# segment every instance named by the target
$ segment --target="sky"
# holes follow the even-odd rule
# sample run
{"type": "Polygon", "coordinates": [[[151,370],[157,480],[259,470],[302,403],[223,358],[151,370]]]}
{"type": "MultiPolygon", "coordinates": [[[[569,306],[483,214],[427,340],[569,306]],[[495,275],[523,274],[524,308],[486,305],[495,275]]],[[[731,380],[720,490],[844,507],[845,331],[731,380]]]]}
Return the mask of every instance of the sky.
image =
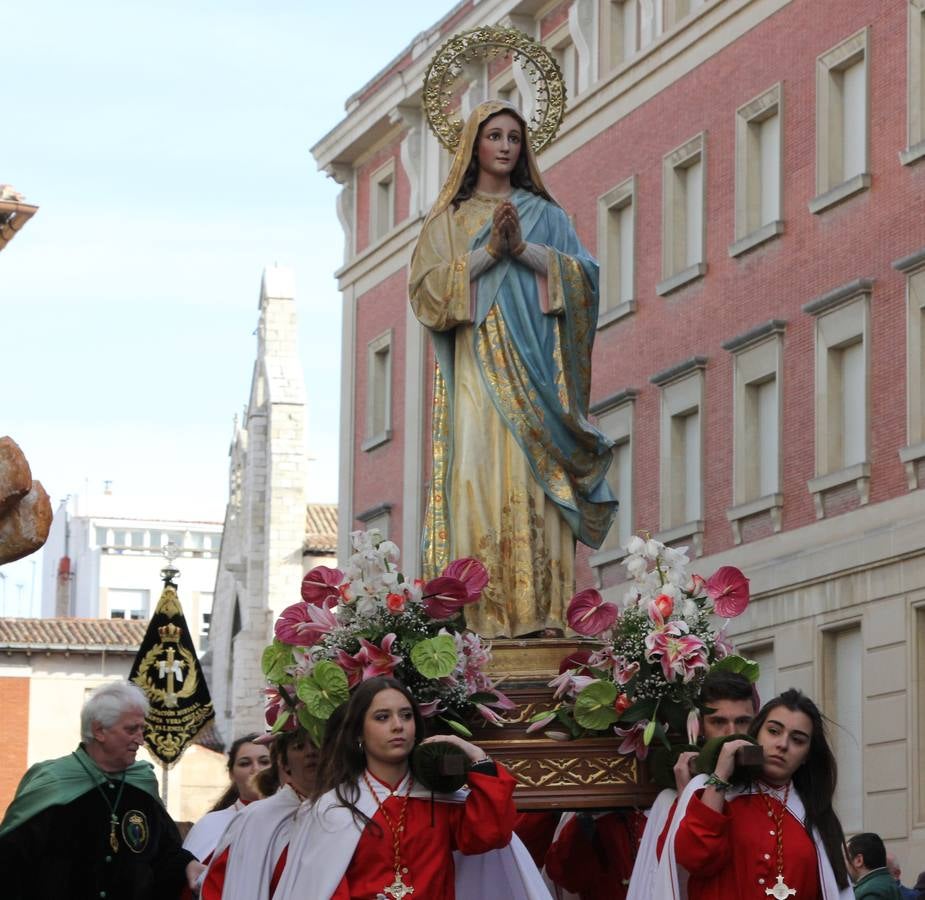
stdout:
{"type": "MultiPolygon", "coordinates": [[[[310,0],[160,0],[8,0],[4,5],[4,89],[0,106],[0,183],[10,184],[40,209],[0,255],[0,435],[8,434],[21,446],[56,508],[67,495],[100,493],[106,480],[117,494],[195,498],[220,519],[224,516],[233,418],[247,402],[255,354],[260,280],[264,267],[277,264],[295,269],[300,352],[308,396],[309,500],[336,502],[339,403],[340,297],[333,274],[343,261],[343,234],[334,211],[338,186],[317,169],[309,149],[343,118],[346,100],[456,4],[450,0],[342,0],[328,5],[310,0]]],[[[38,554],[0,569],[0,615],[38,615],[41,564],[38,554]]]]}

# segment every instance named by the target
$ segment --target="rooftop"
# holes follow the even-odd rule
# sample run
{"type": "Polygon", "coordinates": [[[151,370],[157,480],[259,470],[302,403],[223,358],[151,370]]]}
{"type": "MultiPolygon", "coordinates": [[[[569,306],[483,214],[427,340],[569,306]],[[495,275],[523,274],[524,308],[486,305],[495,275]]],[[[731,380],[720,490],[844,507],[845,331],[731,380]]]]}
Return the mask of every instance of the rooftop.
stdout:
{"type": "Polygon", "coordinates": [[[0,618],[0,651],[45,651],[116,652],[135,653],[140,645],[148,624],[146,620],[62,618],[0,618]]]}
{"type": "Polygon", "coordinates": [[[337,504],[308,503],[306,510],[305,538],[302,550],[307,554],[328,555],[336,553],[337,545],[338,515],[337,504]]]}

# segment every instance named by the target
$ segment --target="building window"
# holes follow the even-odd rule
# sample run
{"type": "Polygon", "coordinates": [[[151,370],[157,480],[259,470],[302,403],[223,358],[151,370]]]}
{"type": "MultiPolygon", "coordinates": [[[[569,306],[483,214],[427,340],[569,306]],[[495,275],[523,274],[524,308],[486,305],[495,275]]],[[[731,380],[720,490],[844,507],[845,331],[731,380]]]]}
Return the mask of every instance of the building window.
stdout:
{"type": "Polygon", "coordinates": [[[898,452],[905,467],[909,491],[916,490],[919,485],[920,469],[925,459],[925,249],[912,256],[894,263],[894,267],[906,274],[907,355],[906,360],[907,434],[907,445],[898,452]]]}
{"type": "Polygon", "coordinates": [[[630,60],[637,54],[653,43],[662,34],[664,14],[663,0],[610,0],[603,5],[602,35],[606,69],[611,70],[630,60]]]}
{"type": "Polygon", "coordinates": [[[369,343],[367,351],[367,400],[366,423],[367,436],[362,446],[362,450],[369,450],[391,439],[391,356],[392,330],[390,329],[369,343]]]}
{"type": "Polygon", "coordinates": [[[706,271],[704,256],[705,234],[705,165],[705,135],[700,134],[663,158],[663,215],[662,282],[657,285],[656,293],[664,295],[702,276],[706,271]]]}
{"type": "Polygon", "coordinates": [[[365,531],[378,531],[381,540],[389,540],[390,522],[392,504],[388,503],[383,503],[357,514],[356,519],[362,523],[365,531]]]}
{"type": "Polygon", "coordinates": [[[597,418],[598,427],[614,444],[612,451],[612,461],[607,474],[607,481],[619,503],[616,517],[600,549],[590,557],[591,566],[601,565],[621,559],[625,554],[623,547],[634,532],[633,483],[633,436],[634,408],[637,391],[628,389],[592,407],[591,411],[597,418]]]}
{"type": "Polygon", "coordinates": [[[684,539],[693,542],[695,555],[702,554],[703,511],[702,506],[702,420],[706,358],[696,357],[672,369],[655,376],[650,380],[661,388],[660,435],[660,510],[661,532],[657,538],[666,543],[684,539]]]}
{"type": "Polygon", "coordinates": [[[149,602],[149,590],[142,590],[108,588],[107,595],[110,618],[119,619],[143,620],[148,618],[149,602]]]}
{"type": "Polygon", "coordinates": [[[777,695],[777,678],[775,654],[773,642],[751,647],[747,646],[741,648],[741,654],[759,664],[759,677],[755,686],[759,696],[759,701],[761,705],[777,695]]]}
{"type": "Polygon", "coordinates": [[[688,15],[696,11],[707,4],[710,0],[665,0],[665,19],[668,24],[667,27],[672,27],[688,15]]]}
{"type": "Polygon", "coordinates": [[[915,781],[917,785],[917,809],[915,819],[917,823],[925,822],[925,605],[917,605],[914,612],[915,620],[914,632],[915,648],[914,659],[915,699],[918,712],[915,718],[917,722],[917,733],[915,737],[917,745],[917,765],[913,767],[915,781]]]}
{"type": "Polygon", "coordinates": [[[846,833],[861,831],[863,826],[863,799],[864,793],[862,744],[863,662],[863,648],[861,630],[858,624],[823,632],[823,664],[824,710],[827,717],[839,726],[830,730],[830,738],[838,769],[838,784],[833,803],[846,833]]]}
{"type": "Polygon", "coordinates": [[[199,610],[200,620],[199,643],[199,653],[207,651],[209,644],[209,634],[210,630],[214,596],[213,592],[199,592],[199,610]]]}
{"type": "Polygon", "coordinates": [[[599,325],[604,325],[635,311],[635,175],[622,183],[598,199],[598,251],[601,275],[601,294],[599,312],[599,325]]]}
{"type": "Polygon", "coordinates": [[[925,155],[925,0],[909,0],[908,13],[908,104],[907,115],[908,147],[900,154],[903,164],[909,164],[925,155]]]}
{"type": "Polygon", "coordinates": [[[736,198],[735,241],[729,249],[730,255],[735,256],[750,249],[782,232],[781,211],[781,169],[782,151],[781,128],[782,91],[780,83],[736,110],[736,198]]]}
{"type": "Polygon", "coordinates": [[[734,449],[733,458],[733,507],[726,512],[732,526],[735,543],[742,543],[742,520],[769,515],[773,531],[780,532],[781,524],[780,464],[782,339],[785,323],[775,319],[723,344],[724,349],[732,352],[734,369],[733,396],[734,449]]]}
{"type": "Polygon", "coordinates": [[[395,162],[394,157],[370,176],[370,243],[377,241],[386,235],[395,226],[395,193],[396,181],[395,162]]]}
{"type": "Polygon", "coordinates": [[[869,488],[869,401],[868,397],[869,343],[869,297],[872,281],[860,280],[833,291],[803,307],[804,311],[816,317],[815,381],[816,408],[815,421],[816,476],[807,484],[815,500],[817,519],[825,516],[825,495],[853,483],[861,505],[867,504],[869,488]]]}
{"type": "Polygon", "coordinates": [[[868,32],[866,28],[818,58],[816,85],[817,98],[816,183],[817,196],[809,203],[811,212],[818,213],[871,186],[868,168],[869,121],[868,56],[868,32]]]}
{"type": "Polygon", "coordinates": [[[561,29],[557,29],[548,39],[549,47],[561,70],[565,85],[567,98],[574,98],[578,92],[578,57],[576,48],[566,24],[561,29]]]}

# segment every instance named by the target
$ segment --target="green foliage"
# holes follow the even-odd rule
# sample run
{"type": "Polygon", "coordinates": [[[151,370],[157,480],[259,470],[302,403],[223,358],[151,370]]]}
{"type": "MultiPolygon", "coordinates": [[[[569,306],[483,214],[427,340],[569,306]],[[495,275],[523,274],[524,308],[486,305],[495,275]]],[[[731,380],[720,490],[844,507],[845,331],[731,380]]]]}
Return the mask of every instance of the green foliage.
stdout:
{"type": "Polygon", "coordinates": [[[274,638],[273,642],[264,649],[261,660],[262,670],[268,681],[275,684],[283,683],[286,679],[286,669],[293,665],[292,647],[274,638]]]}
{"type": "Polygon", "coordinates": [[[750,660],[738,655],[729,655],[720,660],[713,665],[711,670],[728,671],[735,673],[741,674],[745,677],[753,684],[757,681],[760,674],[760,665],[755,661],[750,660]]]}
{"type": "Polygon", "coordinates": [[[616,685],[612,682],[597,681],[587,685],[577,696],[574,711],[574,717],[578,724],[589,730],[602,730],[617,721],[618,717],[614,705],[618,692],[616,685]]]}
{"type": "Polygon", "coordinates": [[[310,714],[305,707],[300,707],[297,713],[297,717],[300,724],[307,733],[315,746],[320,748],[323,740],[326,726],[326,720],[318,718],[310,714]]]}
{"type": "Polygon", "coordinates": [[[455,732],[464,738],[469,739],[473,737],[472,732],[463,724],[455,720],[441,717],[441,721],[443,722],[455,732]]]}
{"type": "Polygon", "coordinates": [[[310,674],[299,680],[297,691],[298,698],[303,701],[309,714],[325,722],[336,707],[348,700],[349,692],[347,676],[339,666],[327,660],[321,660],[315,666],[310,674]]]}
{"type": "Polygon", "coordinates": [[[455,639],[450,635],[439,635],[419,642],[411,650],[411,660],[418,672],[426,678],[435,679],[449,676],[455,670],[458,660],[455,639]]]}

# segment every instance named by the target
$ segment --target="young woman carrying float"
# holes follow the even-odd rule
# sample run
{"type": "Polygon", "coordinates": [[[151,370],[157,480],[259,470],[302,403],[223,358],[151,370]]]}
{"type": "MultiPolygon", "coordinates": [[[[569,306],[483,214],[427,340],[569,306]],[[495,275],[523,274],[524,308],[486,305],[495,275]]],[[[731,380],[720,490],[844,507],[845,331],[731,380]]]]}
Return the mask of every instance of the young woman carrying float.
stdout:
{"type": "Polygon", "coordinates": [[[409,765],[411,753],[425,731],[417,704],[403,685],[392,677],[374,677],[364,682],[353,692],[331,753],[321,759],[312,805],[303,807],[288,852],[288,858],[274,900],[401,900],[406,897],[441,898],[502,896],[538,900],[549,896],[525,849],[509,850],[515,812],[512,799],[515,780],[474,745],[452,735],[424,739],[454,743],[470,758],[469,790],[451,795],[434,795],[417,784],[409,765]],[[475,858],[470,871],[467,856],[500,850],[501,854],[475,858]]]}
{"type": "Polygon", "coordinates": [[[687,900],[724,900],[729,897],[810,900],[853,900],[844,859],[842,829],[832,804],[836,783],[836,762],[827,741],[822,716],[814,702],[793,688],[766,703],[748,730],[765,752],[761,776],[745,787],[732,787],[735,750],[749,742],[740,740],[724,743],[712,775],[694,777],[680,798],[660,863],[657,896],[669,900],[684,897],[683,882],[687,877],[687,900]]]}

